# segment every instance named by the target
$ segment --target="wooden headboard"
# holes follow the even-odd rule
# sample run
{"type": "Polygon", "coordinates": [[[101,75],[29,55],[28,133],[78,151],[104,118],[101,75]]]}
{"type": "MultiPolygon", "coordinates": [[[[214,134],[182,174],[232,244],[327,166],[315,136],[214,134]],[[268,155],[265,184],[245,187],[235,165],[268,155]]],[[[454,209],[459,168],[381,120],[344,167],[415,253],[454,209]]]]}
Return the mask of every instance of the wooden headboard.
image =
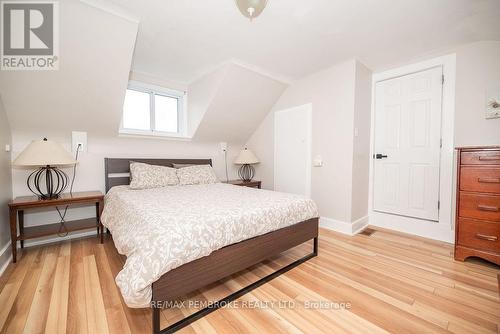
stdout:
{"type": "Polygon", "coordinates": [[[113,186],[124,185],[128,185],[130,182],[130,162],[139,162],[156,165],[171,167],[175,164],[212,165],[212,159],[161,159],[139,158],[105,158],[105,182],[106,194],[113,186]]]}

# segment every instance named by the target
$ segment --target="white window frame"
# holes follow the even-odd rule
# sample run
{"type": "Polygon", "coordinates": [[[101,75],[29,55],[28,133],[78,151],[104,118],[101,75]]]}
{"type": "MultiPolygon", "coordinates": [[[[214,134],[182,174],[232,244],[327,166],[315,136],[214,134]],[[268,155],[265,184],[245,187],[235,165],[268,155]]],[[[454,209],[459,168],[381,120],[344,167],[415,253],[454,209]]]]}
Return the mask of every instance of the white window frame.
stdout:
{"type": "Polygon", "coordinates": [[[186,115],[186,93],[181,91],[174,90],[158,86],[148,84],[136,81],[129,81],[128,89],[149,94],[150,98],[150,102],[149,106],[150,110],[150,129],[147,130],[124,128],[123,123],[123,107],[122,110],[122,119],[120,125],[119,133],[125,135],[131,135],[153,137],[168,137],[181,138],[186,137],[187,122],[186,115]],[[158,131],[154,129],[155,125],[155,95],[163,96],[178,99],[177,110],[177,132],[158,131]]]}

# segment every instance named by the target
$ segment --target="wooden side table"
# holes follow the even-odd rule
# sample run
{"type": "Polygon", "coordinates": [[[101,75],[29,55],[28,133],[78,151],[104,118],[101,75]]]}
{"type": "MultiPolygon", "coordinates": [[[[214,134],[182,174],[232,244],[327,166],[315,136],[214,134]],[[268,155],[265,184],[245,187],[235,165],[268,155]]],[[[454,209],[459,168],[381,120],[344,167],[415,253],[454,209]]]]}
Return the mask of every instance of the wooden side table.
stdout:
{"type": "Polygon", "coordinates": [[[35,196],[18,197],[9,203],[11,239],[11,243],[13,263],[16,263],[17,257],[17,241],[20,241],[21,248],[24,248],[24,240],[59,234],[61,224],[59,223],[28,227],[24,228],[24,210],[36,208],[64,206],[69,205],[95,205],[97,217],[70,221],[65,221],[65,232],[71,232],[93,228],[97,228],[97,232],[100,237],[101,244],[103,241],[103,227],[100,221],[101,214],[104,206],[104,195],[99,191],[91,191],[89,192],[78,192],[62,194],[58,199],[42,200],[35,196]],[[19,222],[19,235],[16,229],[19,222]]]}
{"type": "Polygon", "coordinates": [[[228,181],[223,181],[223,183],[231,184],[233,185],[251,187],[261,189],[261,181],[255,180],[250,181],[234,180],[230,180],[228,181]]]}

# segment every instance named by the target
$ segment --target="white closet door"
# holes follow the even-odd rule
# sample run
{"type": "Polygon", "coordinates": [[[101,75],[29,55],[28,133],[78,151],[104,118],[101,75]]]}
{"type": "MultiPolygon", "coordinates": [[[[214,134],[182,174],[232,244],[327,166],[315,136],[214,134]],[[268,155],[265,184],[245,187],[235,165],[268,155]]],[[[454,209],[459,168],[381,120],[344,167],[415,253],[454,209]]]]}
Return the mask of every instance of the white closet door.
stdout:
{"type": "Polygon", "coordinates": [[[312,106],[310,104],[275,112],[275,150],[274,173],[274,189],[278,191],[298,194],[310,196],[311,152],[310,154],[311,138],[311,126],[312,106]]]}
{"type": "Polygon", "coordinates": [[[442,68],[439,67],[376,83],[375,96],[375,149],[374,178],[374,210],[389,213],[430,220],[438,221],[439,205],[439,185],[442,99],[442,68]]]}

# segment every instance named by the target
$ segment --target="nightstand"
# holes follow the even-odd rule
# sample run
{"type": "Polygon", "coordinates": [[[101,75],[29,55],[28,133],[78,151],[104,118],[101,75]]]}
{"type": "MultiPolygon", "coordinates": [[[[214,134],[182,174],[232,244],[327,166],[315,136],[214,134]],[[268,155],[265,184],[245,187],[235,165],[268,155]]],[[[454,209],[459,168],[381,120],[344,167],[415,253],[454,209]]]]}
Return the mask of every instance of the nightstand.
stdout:
{"type": "Polygon", "coordinates": [[[104,195],[99,191],[90,191],[88,192],[75,192],[72,194],[67,193],[63,194],[57,199],[41,200],[34,196],[18,197],[9,203],[11,240],[13,262],[16,263],[17,247],[17,241],[20,241],[21,248],[24,248],[24,240],[48,236],[51,235],[57,235],[60,231],[61,224],[59,223],[27,227],[24,227],[24,210],[38,208],[77,205],[95,205],[96,211],[96,216],[92,218],[69,221],[65,221],[65,228],[64,232],[68,232],[96,228],[97,232],[101,239],[101,244],[103,241],[103,227],[100,221],[100,217],[103,210],[104,202],[104,195]],[[19,224],[19,236],[17,229],[18,222],[19,224]]]}
{"type": "Polygon", "coordinates": [[[254,180],[250,181],[235,180],[231,180],[229,181],[223,181],[223,183],[225,183],[239,186],[243,186],[261,189],[261,181],[254,180]]]}

